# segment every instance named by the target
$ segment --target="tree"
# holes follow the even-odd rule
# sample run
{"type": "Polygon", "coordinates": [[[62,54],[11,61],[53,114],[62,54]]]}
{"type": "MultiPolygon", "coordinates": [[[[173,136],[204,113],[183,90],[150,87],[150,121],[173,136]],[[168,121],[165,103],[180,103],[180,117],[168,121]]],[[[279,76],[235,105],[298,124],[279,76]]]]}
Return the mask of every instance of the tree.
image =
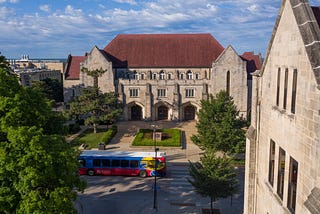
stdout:
{"type": "Polygon", "coordinates": [[[37,88],[44,93],[49,100],[53,100],[56,102],[63,102],[63,90],[62,81],[61,83],[58,79],[54,79],[48,78],[41,81],[36,81],[32,82],[32,86],[33,88],[37,88]]]}
{"type": "Polygon", "coordinates": [[[238,117],[239,112],[237,110],[232,98],[225,91],[221,91],[214,98],[211,94],[208,100],[201,100],[201,108],[198,114],[199,119],[196,125],[197,131],[198,129],[198,134],[191,137],[192,141],[204,150],[209,149],[209,150],[222,151],[225,153],[244,152],[245,148],[245,134],[242,129],[244,125],[244,121],[238,117]]]}
{"type": "Polygon", "coordinates": [[[83,117],[85,118],[85,125],[92,125],[95,133],[96,133],[98,124],[102,122],[108,122],[116,120],[118,116],[122,113],[118,99],[118,97],[114,92],[106,93],[99,93],[97,88],[94,87],[90,88],[86,88],[82,90],[82,94],[74,99],[70,104],[70,108],[68,114],[74,119],[79,119],[83,117]]]}
{"type": "Polygon", "coordinates": [[[78,120],[83,117],[85,117],[85,125],[92,125],[94,133],[96,133],[98,124],[102,122],[111,122],[117,119],[121,115],[122,111],[121,106],[118,99],[118,95],[112,92],[106,93],[101,93],[98,86],[98,77],[102,75],[106,70],[101,69],[89,70],[86,68],[82,68],[82,72],[86,73],[88,75],[93,77],[94,81],[93,87],[88,87],[83,89],[81,95],[75,98],[70,104],[70,108],[68,114],[74,119],[78,120]]]}
{"type": "Polygon", "coordinates": [[[219,198],[225,198],[232,195],[237,192],[238,186],[238,182],[236,178],[236,175],[232,166],[229,159],[225,157],[216,157],[214,153],[207,151],[204,155],[200,160],[200,162],[193,163],[189,161],[189,172],[192,178],[188,180],[192,185],[197,193],[204,197],[210,197],[211,206],[211,213],[213,213],[213,203],[219,198]]]}
{"type": "Polygon", "coordinates": [[[77,195],[77,191],[82,191],[85,187],[85,183],[79,176],[77,172],[78,164],[77,160],[78,152],[74,150],[61,134],[63,129],[62,125],[64,120],[61,114],[51,111],[50,101],[39,91],[19,85],[17,78],[9,73],[4,69],[0,68],[0,131],[1,135],[0,140],[0,213],[77,213],[73,205],[77,195]]]}

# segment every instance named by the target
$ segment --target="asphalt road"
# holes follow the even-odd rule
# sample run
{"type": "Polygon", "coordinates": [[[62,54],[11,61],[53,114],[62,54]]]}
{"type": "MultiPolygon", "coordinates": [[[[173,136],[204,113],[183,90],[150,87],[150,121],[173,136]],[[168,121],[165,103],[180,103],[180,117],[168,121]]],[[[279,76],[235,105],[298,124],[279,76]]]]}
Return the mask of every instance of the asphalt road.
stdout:
{"type": "MultiPolygon", "coordinates": [[[[79,195],[76,205],[80,214],[122,214],[126,213],[135,214],[145,213],[172,214],[189,213],[187,214],[197,213],[201,213],[201,209],[210,207],[209,198],[204,198],[195,193],[192,186],[186,179],[189,177],[186,163],[182,163],[174,165],[168,166],[168,175],[163,178],[157,178],[157,200],[156,205],[157,209],[154,209],[154,177],[144,178],[136,177],[112,176],[82,176],[88,183],[88,187],[83,194],[79,195]]],[[[215,208],[220,208],[220,213],[234,214],[238,214],[242,213],[243,205],[243,188],[244,168],[237,169],[240,182],[240,192],[231,198],[221,199],[214,204],[215,208]]]]}

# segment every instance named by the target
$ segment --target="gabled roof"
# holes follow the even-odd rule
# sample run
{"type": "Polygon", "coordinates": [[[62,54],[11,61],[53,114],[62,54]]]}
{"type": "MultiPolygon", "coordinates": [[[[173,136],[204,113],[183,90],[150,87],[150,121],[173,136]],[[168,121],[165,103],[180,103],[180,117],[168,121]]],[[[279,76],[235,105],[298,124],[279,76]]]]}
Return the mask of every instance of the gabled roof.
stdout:
{"type": "MultiPolygon", "coordinates": [[[[104,49],[106,53],[123,63],[132,68],[137,67],[155,68],[156,67],[205,67],[210,68],[213,62],[221,53],[224,49],[214,37],[210,34],[120,34],[115,37],[104,49]]],[[[121,62],[117,64],[121,67],[121,62]]]]}
{"type": "Polygon", "coordinates": [[[68,80],[78,80],[80,75],[80,63],[85,60],[86,56],[73,56],[69,55],[68,58],[65,75],[65,79],[68,80]]]}
{"type": "Polygon", "coordinates": [[[308,0],[283,0],[273,31],[271,39],[269,44],[264,62],[262,68],[262,73],[264,70],[264,68],[269,57],[270,52],[280,21],[284,8],[286,2],[288,1],[291,5],[302,39],[304,43],[305,49],[313,70],[317,84],[318,84],[318,89],[320,89],[320,27],[319,29],[320,23],[320,11],[319,7],[310,7],[308,0]]]}

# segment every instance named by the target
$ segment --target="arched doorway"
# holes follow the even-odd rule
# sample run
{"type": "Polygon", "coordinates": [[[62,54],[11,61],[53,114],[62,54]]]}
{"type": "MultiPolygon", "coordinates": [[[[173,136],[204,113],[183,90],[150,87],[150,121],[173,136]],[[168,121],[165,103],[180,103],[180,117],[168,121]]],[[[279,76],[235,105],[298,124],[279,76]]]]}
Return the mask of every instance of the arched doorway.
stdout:
{"type": "Polygon", "coordinates": [[[138,105],[133,105],[131,108],[131,120],[142,120],[142,108],[138,105]]]}
{"type": "Polygon", "coordinates": [[[158,120],[164,120],[168,119],[168,108],[165,106],[161,106],[159,107],[158,108],[158,120]]]}
{"type": "Polygon", "coordinates": [[[184,110],[184,120],[194,120],[195,118],[196,108],[194,106],[190,105],[189,105],[185,107],[184,110]]]}

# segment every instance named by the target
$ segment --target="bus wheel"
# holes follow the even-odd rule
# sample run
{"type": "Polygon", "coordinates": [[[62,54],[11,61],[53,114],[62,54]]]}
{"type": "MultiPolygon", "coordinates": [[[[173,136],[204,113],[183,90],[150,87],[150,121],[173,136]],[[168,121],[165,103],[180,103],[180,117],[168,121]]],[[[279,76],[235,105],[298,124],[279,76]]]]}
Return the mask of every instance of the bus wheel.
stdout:
{"type": "Polygon", "coordinates": [[[87,174],[91,176],[95,175],[94,174],[94,171],[91,169],[87,171],[87,174]]]}
{"type": "Polygon", "coordinates": [[[148,177],[147,176],[147,172],[143,170],[139,172],[139,176],[142,178],[148,177]]]}

